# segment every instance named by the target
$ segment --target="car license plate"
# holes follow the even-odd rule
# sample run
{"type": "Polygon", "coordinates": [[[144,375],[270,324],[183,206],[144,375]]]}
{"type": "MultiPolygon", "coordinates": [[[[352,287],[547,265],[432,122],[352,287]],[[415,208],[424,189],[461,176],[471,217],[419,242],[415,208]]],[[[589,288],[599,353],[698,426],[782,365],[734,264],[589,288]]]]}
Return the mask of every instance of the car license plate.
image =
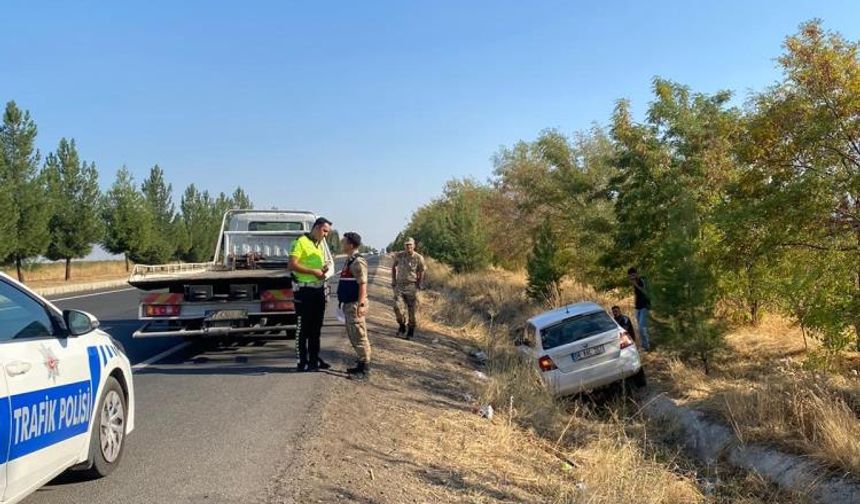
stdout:
{"type": "Polygon", "coordinates": [[[595,347],[587,348],[581,350],[572,354],[571,355],[573,361],[578,361],[586,359],[603,353],[606,345],[600,345],[595,347]]]}
{"type": "Polygon", "coordinates": [[[248,318],[247,310],[231,309],[226,310],[216,310],[206,311],[206,321],[220,321],[243,320],[248,318]]]}

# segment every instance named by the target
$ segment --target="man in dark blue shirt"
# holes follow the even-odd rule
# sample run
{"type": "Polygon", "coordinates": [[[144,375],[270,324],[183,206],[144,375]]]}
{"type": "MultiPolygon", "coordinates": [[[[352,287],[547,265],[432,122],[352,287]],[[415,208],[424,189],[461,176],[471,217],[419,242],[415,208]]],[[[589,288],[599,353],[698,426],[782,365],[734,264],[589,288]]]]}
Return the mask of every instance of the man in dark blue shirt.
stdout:
{"type": "Polygon", "coordinates": [[[636,318],[640,336],[640,341],[642,348],[646,351],[650,351],[649,336],[647,327],[648,319],[648,313],[651,307],[648,284],[645,278],[640,275],[635,267],[631,267],[628,271],[628,277],[634,290],[634,306],[636,314],[636,318]]]}
{"type": "Polygon", "coordinates": [[[636,339],[636,335],[634,329],[633,324],[630,318],[622,314],[620,309],[618,306],[614,306],[611,308],[613,317],[620,327],[626,331],[631,338],[635,341],[636,339]]]}

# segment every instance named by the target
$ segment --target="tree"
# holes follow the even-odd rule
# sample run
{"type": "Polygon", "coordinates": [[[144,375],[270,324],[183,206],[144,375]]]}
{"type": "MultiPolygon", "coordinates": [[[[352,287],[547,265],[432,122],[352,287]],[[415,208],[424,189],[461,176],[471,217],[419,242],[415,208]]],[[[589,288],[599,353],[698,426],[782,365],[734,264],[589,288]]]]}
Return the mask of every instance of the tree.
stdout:
{"type": "Polygon", "coordinates": [[[129,268],[129,259],[136,261],[146,261],[149,241],[151,235],[154,231],[148,206],[143,196],[137,189],[133,177],[124,165],[118,172],[115,181],[108,192],[104,195],[102,206],[102,217],[105,224],[105,234],[102,242],[105,249],[114,254],[124,254],[127,271],[129,268]]]}
{"type": "Polygon", "coordinates": [[[341,238],[338,230],[332,229],[329,234],[326,238],[328,245],[332,254],[338,254],[342,252],[341,243],[341,238]]]}
{"type": "Polygon", "coordinates": [[[241,187],[237,187],[233,193],[231,197],[232,204],[232,208],[237,209],[254,209],[253,203],[248,195],[241,187]]]}
{"type": "MultiPolygon", "coordinates": [[[[186,188],[181,200],[180,207],[185,228],[189,238],[189,246],[182,259],[191,262],[203,262],[211,259],[214,252],[220,220],[217,216],[216,204],[207,191],[199,191],[193,183],[186,188]]],[[[222,200],[221,205],[225,204],[222,200]]]]}
{"type": "Polygon", "coordinates": [[[44,179],[38,168],[40,156],[35,147],[37,128],[29,113],[18,108],[14,101],[9,101],[6,106],[0,131],[0,146],[4,160],[6,174],[3,189],[11,195],[12,209],[8,215],[4,215],[4,219],[15,225],[6,256],[7,260],[11,260],[15,262],[18,279],[24,281],[22,264],[25,259],[44,254],[50,241],[50,235],[48,225],[51,215],[51,203],[48,197],[44,179]]]}
{"type": "Polygon", "coordinates": [[[5,157],[0,151],[0,215],[6,216],[0,222],[0,261],[9,256],[14,249],[17,241],[17,213],[15,210],[13,196],[13,186],[5,162],[5,157]]]}
{"type": "Polygon", "coordinates": [[[765,209],[772,224],[768,229],[768,241],[783,249],[803,249],[831,256],[835,252],[842,252],[853,286],[847,294],[852,301],[842,315],[854,328],[858,347],[860,347],[860,120],[860,73],[859,44],[846,41],[842,36],[824,30],[819,20],[802,24],[799,32],[786,40],[784,54],[778,59],[785,75],[783,81],[755,97],[753,116],[744,153],[751,165],[746,175],[753,187],[759,187],[765,209]]]}
{"type": "Polygon", "coordinates": [[[185,231],[177,214],[172,199],[172,185],[167,183],[164,178],[164,171],[156,164],[151,170],[149,177],[143,181],[141,188],[151,218],[154,231],[149,238],[147,251],[145,253],[146,262],[153,264],[164,263],[172,259],[179,257],[187,246],[187,239],[185,231]]]}
{"type": "Polygon", "coordinates": [[[71,259],[84,257],[92,251],[92,244],[100,240],[103,229],[100,217],[100,193],[98,183],[98,173],[94,164],[81,163],[76,148],[74,140],[68,141],[64,138],[60,140],[56,154],[52,153],[47,156],[44,170],[50,196],[53,201],[53,213],[49,225],[51,239],[46,255],[50,260],[65,260],[65,281],[71,279],[71,259]]]}
{"type": "Polygon", "coordinates": [[[561,281],[565,273],[566,267],[563,255],[549,218],[545,218],[535,236],[532,252],[526,266],[528,277],[527,294],[534,301],[553,305],[558,303],[561,298],[561,281]]]}

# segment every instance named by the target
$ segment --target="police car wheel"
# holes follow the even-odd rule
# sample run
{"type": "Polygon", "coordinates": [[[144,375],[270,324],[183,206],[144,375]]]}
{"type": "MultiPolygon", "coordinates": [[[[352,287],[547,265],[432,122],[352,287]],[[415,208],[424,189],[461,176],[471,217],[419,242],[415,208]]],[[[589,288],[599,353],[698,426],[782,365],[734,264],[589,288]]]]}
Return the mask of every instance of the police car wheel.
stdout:
{"type": "Polygon", "coordinates": [[[103,477],[109,475],[119,463],[123,455],[126,428],[127,400],[121,387],[115,378],[108,377],[96,414],[95,421],[92,428],[90,443],[90,454],[92,465],[89,472],[92,477],[103,477]]]}

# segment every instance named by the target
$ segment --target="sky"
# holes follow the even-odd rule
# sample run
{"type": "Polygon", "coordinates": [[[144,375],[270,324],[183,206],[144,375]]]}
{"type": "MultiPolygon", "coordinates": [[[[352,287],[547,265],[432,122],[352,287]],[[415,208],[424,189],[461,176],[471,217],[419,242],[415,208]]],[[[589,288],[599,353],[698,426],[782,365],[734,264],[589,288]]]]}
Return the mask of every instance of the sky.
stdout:
{"type": "Polygon", "coordinates": [[[260,209],[274,207],[310,210],[334,220],[336,230],[359,232],[370,245],[384,247],[405,226],[413,210],[437,196],[447,179],[469,177],[482,181],[492,176],[492,156],[502,146],[535,138],[542,129],[553,128],[570,133],[607,122],[617,99],[629,99],[640,118],[648,104],[653,76],[673,79],[701,92],[733,89],[739,101],[781,78],[775,61],[784,38],[813,17],[852,40],[860,40],[860,1],[532,1],[470,1],[216,2],[212,1],[78,2],[4,1],[0,16],[0,97],[30,111],[39,128],[38,146],[43,154],[55,149],[60,137],[75,138],[81,157],[98,165],[102,188],[110,186],[119,167],[126,165],[140,182],[156,162],[164,169],[177,201],[190,182],[215,194],[243,186],[260,209]]]}

